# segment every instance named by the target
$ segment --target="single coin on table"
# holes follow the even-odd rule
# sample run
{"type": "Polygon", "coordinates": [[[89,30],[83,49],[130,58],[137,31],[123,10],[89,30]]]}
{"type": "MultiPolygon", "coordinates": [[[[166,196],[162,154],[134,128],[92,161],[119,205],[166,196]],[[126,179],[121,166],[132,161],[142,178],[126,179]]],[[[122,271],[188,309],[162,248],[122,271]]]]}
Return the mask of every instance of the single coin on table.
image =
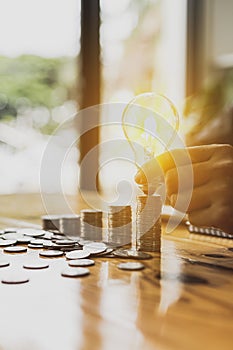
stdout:
{"type": "Polygon", "coordinates": [[[10,266],[10,262],[4,260],[0,260],[0,268],[6,267],[10,266]]]}
{"type": "Polygon", "coordinates": [[[95,265],[95,261],[90,259],[79,259],[75,260],[71,260],[68,262],[69,266],[74,267],[90,266],[91,266],[95,265]]]}
{"type": "Polygon", "coordinates": [[[45,263],[47,262],[42,261],[38,260],[40,261],[35,260],[35,262],[33,259],[33,261],[25,263],[23,266],[25,269],[33,269],[31,270],[40,269],[44,269],[49,267],[49,264],[45,263]]]}
{"type": "Polygon", "coordinates": [[[73,260],[86,258],[90,256],[90,252],[87,250],[78,250],[74,251],[68,252],[66,254],[66,258],[70,260],[73,260]]]}
{"type": "Polygon", "coordinates": [[[144,269],[145,266],[141,263],[135,262],[128,262],[126,263],[121,263],[117,265],[118,268],[124,270],[132,270],[130,271],[136,270],[140,270],[144,269]]]}
{"type": "Polygon", "coordinates": [[[9,275],[7,275],[3,278],[1,280],[2,283],[7,284],[21,284],[29,282],[29,280],[28,276],[23,274],[24,273],[9,273],[9,275]]]}
{"type": "Polygon", "coordinates": [[[89,269],[81,267],[77,268],[68,267],[62,271],[61,274],[64,277],[73,277],[71,278],[78,277],[82,277],[90,274],[90,273],[89,269]]]}
{"type": "Polygon", "coordinates": [[[48,250],[41,252],[38,254],[42,257],[50,257],[48,258],[52,257],[50,258],[55,257],[60,257],[64,255],[65,254],[61,251],[55,250],[48,250]]]}
{"type": "Polygon", "coordinates": [[[17,240],[1,240],[0,238],[0,247],[5,247],[15,245],[17,242],[17,240]]]}
{"type": "Polygon", "coordinates": [[[18,246],[10,246],[5,248],[4,247],[4,252],[9,253],[23,253],[27,252],[27,248],[26,247],[18,246]]]}

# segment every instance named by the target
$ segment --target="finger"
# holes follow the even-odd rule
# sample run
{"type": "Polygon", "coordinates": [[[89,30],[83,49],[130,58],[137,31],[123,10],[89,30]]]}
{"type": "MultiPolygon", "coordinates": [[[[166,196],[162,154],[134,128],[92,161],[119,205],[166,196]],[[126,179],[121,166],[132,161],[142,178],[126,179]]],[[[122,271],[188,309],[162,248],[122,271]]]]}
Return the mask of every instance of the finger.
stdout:
{"type": "Polygon", "coordinates": [[[211,168],[209,162],[204,162],[202,163],[198,163],[191,165],[193,166],[188,165],[177,168],[170,169],[165,176],[165,180],[167,191],[167,196],[169,197],[173,194],[177,194],[179,190],[185,191],[197,187],[201,186],[209,182],[211,178],[211,168]]]}
{"type": "Polygon", "coordinates": [[[144,164],[140,170],[137,173],[134,180],[138,183],[144,183],[153,181],[157,176],[161,176],[161,171],[165,173],[171,169],[177,168],[182,166],[189,165],[197,163],[208,162],[215,152],[218,145],[208,145],[204,146],[200,146],[192,147],[181,149],[177,149],[170,151],[164,153],[144,164]]]}
{"type": "Polygon", "coordinates": [[[160,165],[156,158],[153,159],[145,163],[137,173],[134,178],[136,183],[141,184],[147,184],[155,182],[157,178],[162,177],[163,179],[164,175],[163,170],[160,165]]]}

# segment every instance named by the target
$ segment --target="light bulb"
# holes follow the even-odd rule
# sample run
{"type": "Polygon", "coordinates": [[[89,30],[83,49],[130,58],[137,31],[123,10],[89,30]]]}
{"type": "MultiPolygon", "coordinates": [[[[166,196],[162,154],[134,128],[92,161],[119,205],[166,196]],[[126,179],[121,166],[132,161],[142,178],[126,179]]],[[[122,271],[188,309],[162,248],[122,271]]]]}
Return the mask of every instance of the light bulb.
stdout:
{"type": "Polygon", "coordinates": [[[132,99],[128,104],[125,109],[122,116],[122,125],[125,136],[129,143],[133,151],[135,160],[135,164],[138,168],[147,161],[172,148],[173,142],[176,138],[179,127],[179,115],[175,106],[166,96],[150,92],[141,94],[132,99]]]}

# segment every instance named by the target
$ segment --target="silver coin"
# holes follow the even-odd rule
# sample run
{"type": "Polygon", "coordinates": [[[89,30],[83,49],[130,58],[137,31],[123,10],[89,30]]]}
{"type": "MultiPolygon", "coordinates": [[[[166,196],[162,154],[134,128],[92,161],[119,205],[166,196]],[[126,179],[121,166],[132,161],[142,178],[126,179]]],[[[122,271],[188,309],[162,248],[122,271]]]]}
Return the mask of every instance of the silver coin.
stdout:
{"type": "Polygon", "coordinates": [[[96,256],[102,257],[103,256],[111,254],[113,252],[113,248],[107,248],[104,252],[96,254],[96,256]]]}
{"type": "Polygon", "coordinates": [[[89,269],[81,267],[79,268],[74,268],[68,267],[62,271],[61,275],[64,277],[72,277],[72,278],[76,277],[80,277],[85,276],[90,274],[90,273],[89,269]]]}
{"type": "Polygon", "coordinates": [[[69,266],[74,267],[88,266],[92,266],[95,265],[95,261],[90,259],[81,259],[77,260],[70,260],[68,263],[69,266]]]}
{"type": "Polygon", "coordinates": [[[94,242],[90,240],[86,240],[83,239],[79,240],[79,245],[81,246],[85,246],[87,244],[92,243],[94,242]]]}
{"type": "Polygon", "coordinates": [[[4,247],[4,252],[9,253],[23,253],[27,252],[27,248],[26,247],[18,246],[10,246],[5,248],[4,247]]]}
{"type": "Polygon", "coordinates": [[[7,227],[9,228],[5,228],[4,231],[6,233],[17,232],[18,228],[14,227],[7,227]]]}
{"type": "Polygon", "coordinates": [[[22,234],[15,232],[11,232],[9,233],[5,233],[2,237],[3,239],[8,240],[15,240],[19,241],[17,240],[23,237],[23,235],[22,234]]]}
{"type": "Polygon", "coordinates": [[[93,248],[86,246],[84,246],[83,249],[85,251],[89,251],[91,255],[97,255],[102,253],[106,251],[107,247],[103,248],[93,248]]]}
{"type": "Polygon", "coordinates": [[[42,249],[45,247],[42,245],[36,245],[29,243],[28,246],[28,248],[35,249],[42,249]]]}
{"type": "Polygon", "coordinates": [[[2,260],[2,262],[0,259],[0,268],[6,267],[10,265],[11,264],[7,261],[2,260]]]}
{"type": "Polygon", "coordinates": [[[151,255],[140,251],[136,251],[131,249],[128,250],[124,249],[119,249],[113,252],[113,253],[116,257],[125,258],[129,258],[139,260],[144,260],[152,258],[152,256],[151,255]]]}
{"type": "Polygon", "coordinates": [[[31,239],[32,238],[28,236],[27,238],[26,236],[24,237],[17,238],[17,242],[22,244],[26,244],[30,243],[31,239]]]}
{"type": "Polygon", "coordinates": [[[7,276],[3,278],[2,278],[1,282],[5,284],[21,284],[29,282],[29,280],[28,276],[27,276],[23,274],[16,273],[14,274],[10,274],[7,276]]]}
{"type": "Polygon", "coordinates": [[[113,255],[116,257],[125,258],[129,258],[127,250],[123,250],[120,249],[113,251],[113,255]]]}
{"type": "Polygon", "coordinates": [[[26,269],[44,269],[49,267],[49,264],[46,263],[42,261],[35,261],[37,260],[30,262],[24,264],[23,267],[26,269]]]}
{"type": "Polygon", "coordinates": [[[59,245],[66,245],[70,246],[71,245],[75,245],[75,242],[74,241],[62,239],[63,240],[56,240],[56,242],[55,243],[59,245]]]}
{"type": "Polygon", "coordinates": [[[55,257],[62,257],[64,253],[62,251],[54,250],[47,250],[42,252],[41,252],[38,254],[42,257],[50,257],[48,258],[52,257],[50,258],[55,257]]]}
{"type": "Polygon", "coordinates": [[[13,245],[17,243],[17,240],[1,240],[0,238],[0,247],[5,247],[13,245]]]}
{"type": "Polygon", "coordinates": [[[40,237],[45,235],[46,231],[38,229],[29,229],[28,228],[24,229],[18,230],[19,233],[21,233],[26,236],[36,237],[40,237]]]}
{"type": "Polygon", "coordinates": [[[46,242],[42,239],[32,239],[30,242],[30,244],[37,245],[43,245],[44,242],[46,242]]]}
{"type": "Polygon", "coordinates": [[[141,263],[132,262],[129,262],[125,263],[121,263],[117,265],[118,268],[124,270],[140,270],[144,269],[145,266],[141,263]]]}
{"type": "Polygon", "coordinates": [[[106,249],[107,247],[105,243],[99,242],[88,242],[90,243],[86,243],[84,244],[84,248],[99,249],[106,249]]]}
{"type": "Polygon", "coordinates": [[[131,258],[142,260],[151,259],[152,257],[151,255],[140,251],[132,250],[128,250],[128,256],[131,258]]]}
{"type": "Polygon", "coordinates": [[[82,250],[76,250],[78,251],[73,251],[66,253],[66,258],[70,260],[73,260],[86,258],[90,256],[90,253],[87,249],[86,251],[82,250]]]}

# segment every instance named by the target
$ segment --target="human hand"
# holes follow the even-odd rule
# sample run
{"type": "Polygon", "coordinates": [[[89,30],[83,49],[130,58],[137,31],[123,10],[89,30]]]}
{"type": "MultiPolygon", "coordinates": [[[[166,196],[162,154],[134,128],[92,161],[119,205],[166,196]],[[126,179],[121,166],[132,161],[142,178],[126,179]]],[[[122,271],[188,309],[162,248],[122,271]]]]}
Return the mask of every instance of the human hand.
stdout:
{"type": "Polygon", "coordinates": [[[157,176],[163,174],[166,187],[166,195],[170,204],[177,209],[182,211],[190,193],[190,182],[193,186],[187,211],[189,217],[189,221],[194,225],[201,226],[211,226],[219,228],[226,232],[233,233],[233,147],[229,145],[208,145],[204,146],[191,147],[184,150],[180,149],[174,150],[167,152],[144,164],[135,177],[135,181],[145,189],[156,181],[157,176]],[[193,182],[189,177],[193,175],[193,182]],[[190,174],[190,167],[192,171],[190,174]]]}

